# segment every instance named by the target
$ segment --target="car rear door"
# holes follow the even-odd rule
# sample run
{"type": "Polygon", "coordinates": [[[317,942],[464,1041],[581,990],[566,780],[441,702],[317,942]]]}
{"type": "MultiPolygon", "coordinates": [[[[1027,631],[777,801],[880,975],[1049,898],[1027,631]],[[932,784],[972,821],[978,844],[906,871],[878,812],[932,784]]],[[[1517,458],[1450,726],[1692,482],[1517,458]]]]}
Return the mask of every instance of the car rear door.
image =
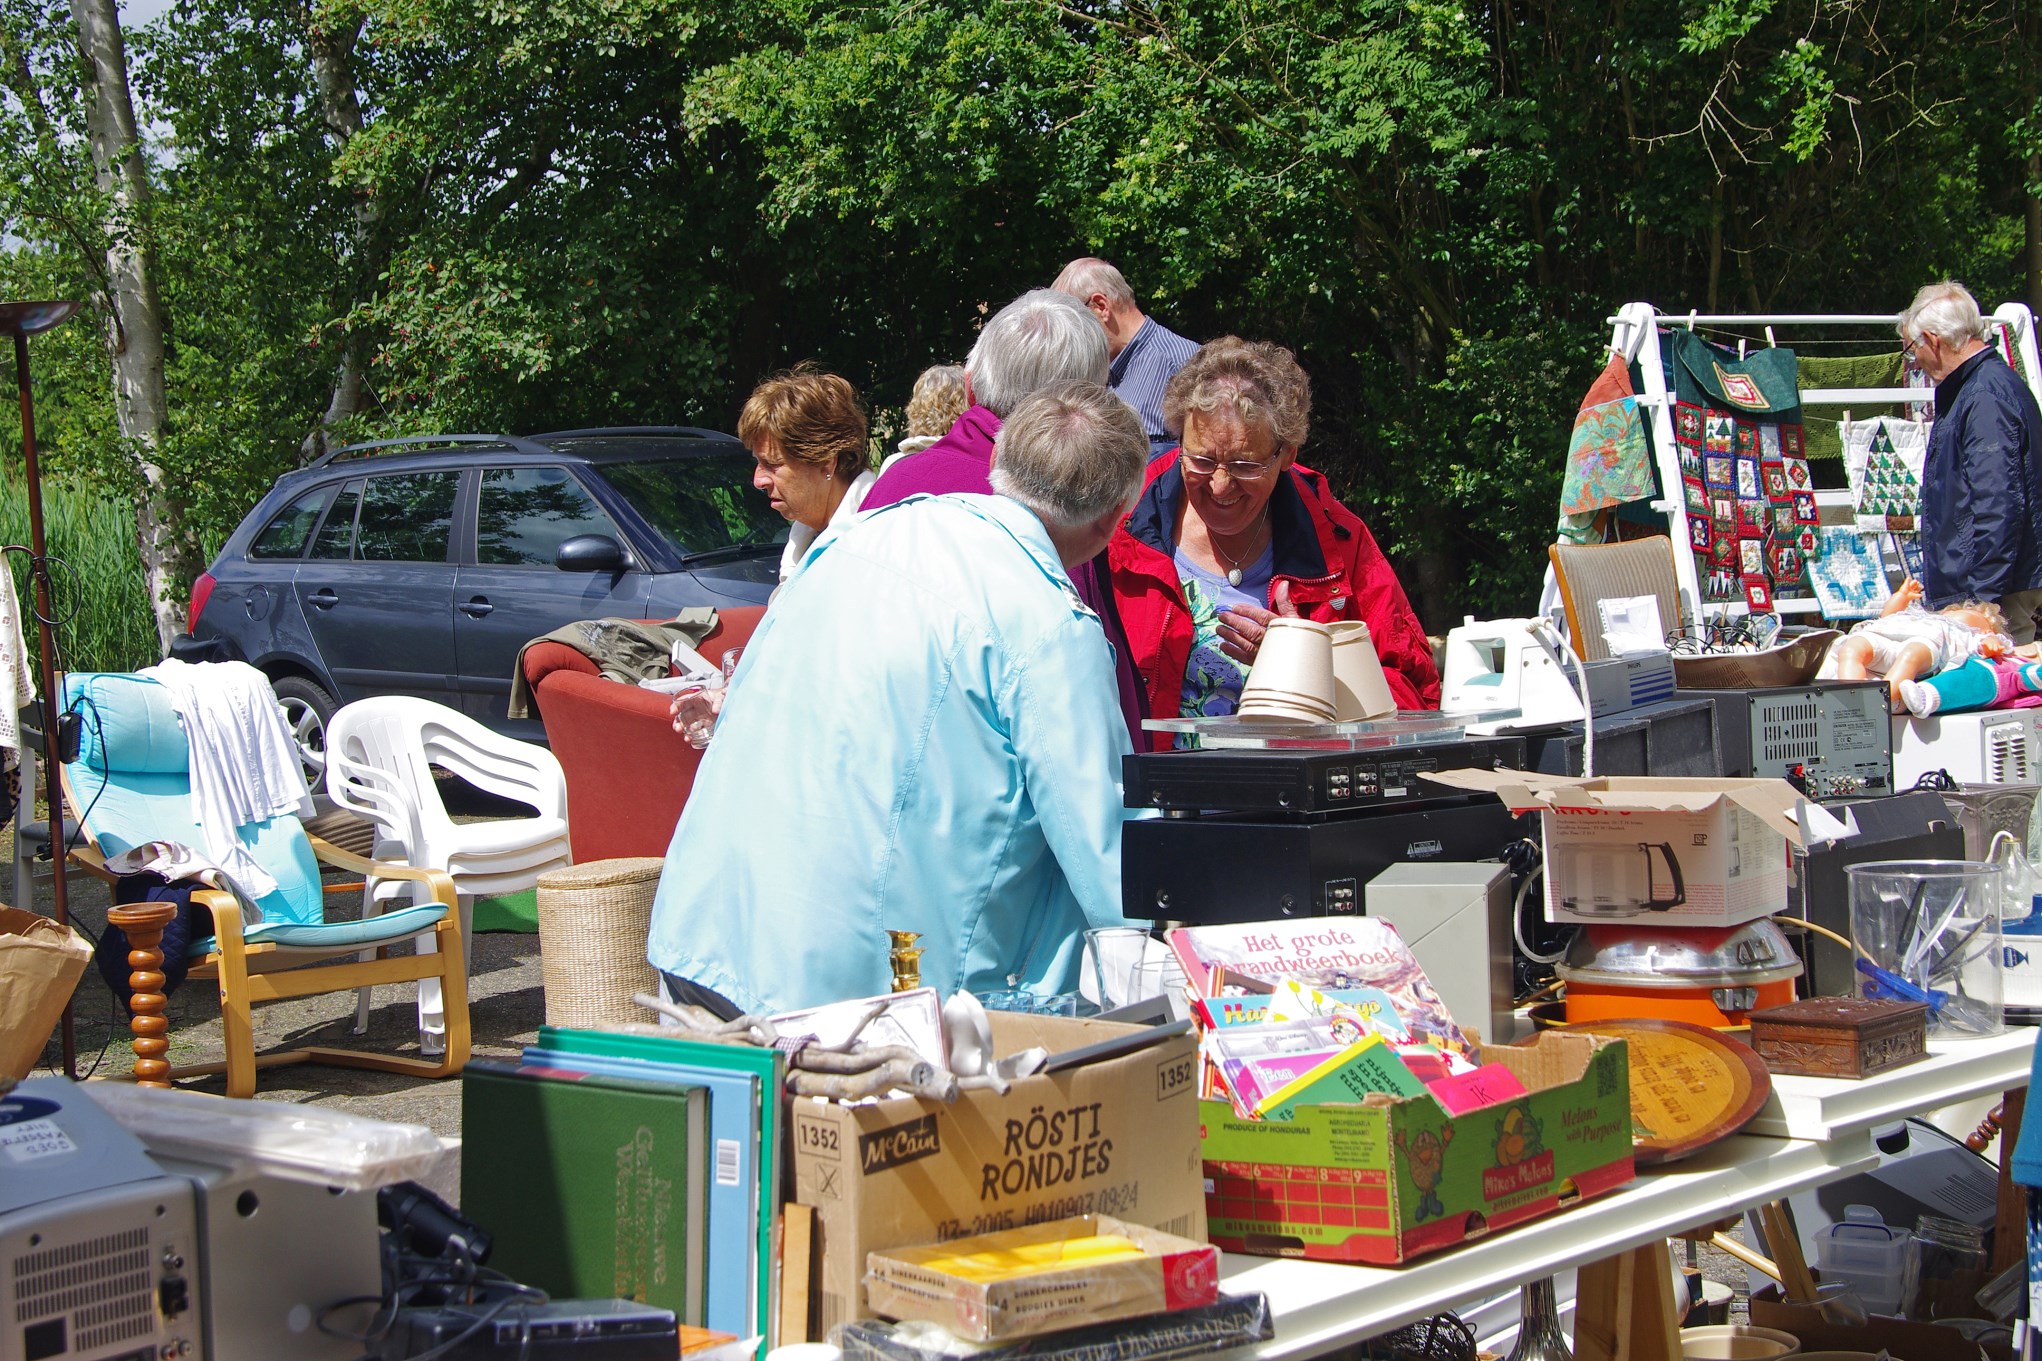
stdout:
{"type": "Polygon", "coordinates": [[[480,468],[476,481],[473,546],[463,553],[454,594],[453,623],[461,708],[499,731],[536,741],[544,735],[537,720],[509,721],[507,711],[515,660],[523,644],[574,620],[607,617],[645,618],[646,576],[635,566],[619,572],[565,572],[554,565],[556,551],[564,540],[586,534],[607,535],[628,548],[628,540],[571,468],[564,466],[510,465],[480,468]]]}
{"type": "Polygon", "coordinates": [[[410,694],[454,704],[455,652],[451,605],[456,569],[450,553],[461,472],[454,470],[370,475],[349,480],[336,495],[294,580],[295,592],[311,635],[344,703],[376,694],[410,694]]]}

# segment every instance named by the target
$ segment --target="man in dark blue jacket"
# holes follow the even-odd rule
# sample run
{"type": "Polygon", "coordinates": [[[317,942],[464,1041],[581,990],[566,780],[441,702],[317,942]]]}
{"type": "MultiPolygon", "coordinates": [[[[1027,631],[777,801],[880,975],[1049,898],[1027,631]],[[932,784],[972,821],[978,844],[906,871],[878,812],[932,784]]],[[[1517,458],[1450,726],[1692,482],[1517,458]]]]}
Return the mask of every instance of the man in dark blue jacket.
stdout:
{"type": "Polygon", "coordinates": [[[2035,610],[2042,605],[2042,412],[2029,385],[1985,342],[1986,327],[1973,296],[1960,284],[1945,281],[1922,288],[1896,327],[1907,351],[1935,384],[1936,418],[1926,456],[1922,490],[1923,603],[1933,610],[1970,600],[1999,603],[2017,643],[2036,637],[2035,610]]]}

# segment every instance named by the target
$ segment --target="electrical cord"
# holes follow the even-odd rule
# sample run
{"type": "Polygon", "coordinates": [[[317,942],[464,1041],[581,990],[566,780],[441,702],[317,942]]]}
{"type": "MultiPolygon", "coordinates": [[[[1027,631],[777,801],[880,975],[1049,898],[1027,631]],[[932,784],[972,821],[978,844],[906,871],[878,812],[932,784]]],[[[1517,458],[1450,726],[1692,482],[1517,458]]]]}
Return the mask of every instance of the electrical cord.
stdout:
{"type": "Polygon", "coordinates": [[[369,1347],[356,1361],[385,1361],[388,1354],[381,1346],[395,1328],[404,1309],[411,1306],[420,1294],[452,1287],[458,1294],[492,1296],[496,1298],[460,1300],[463,1305],[483,1304],[483,1312],[456,1334],[405,1361],[433,1361],[466,1343],[517,1303],[544,1304],[549,1298],[545,1291],[524,1285],[495,1270],[479,1266],[457,1248],[450,1259],[405,1252],[397,1254],[397,1268],[402,1277],[387,1295],[352,1296],[329,1304],[315,1315],[315,1326],[325,1335],[364,1344],[369,1347]],[[358,1333],[332,1325],[328,1319],[338,1310],[366,1303],[379,1305],[368,1327],[358,1333]]]}
{"type": "Polygon", "coordinates": [[[1583,778],[1594,778],[1594,738],[1593,715],[1583,662],[1566,638],[1546,618],[1536,618],[1528,622],[1528,631],[1544,644],[1552,648],[1572,665],[1575,674],[1583,716],[1583,778]]]}
{"type": "Polygon", "coordinates": [[[1523,838],[1504,848],[1502,858],[1521,880],[1514,896],[1512,915],[1513,936],[1518,952],[1531,963],[1549,966],[1564,957],[1573,939],[1572,930],[1562,939],[1557,949],[1549,953],[1542,953],[1532,948],[1525,933],[1523,909],[1532,887],[1541,880],[1543,873],[1543,854],[1540,844],[1531,838],[1523,838]]]}

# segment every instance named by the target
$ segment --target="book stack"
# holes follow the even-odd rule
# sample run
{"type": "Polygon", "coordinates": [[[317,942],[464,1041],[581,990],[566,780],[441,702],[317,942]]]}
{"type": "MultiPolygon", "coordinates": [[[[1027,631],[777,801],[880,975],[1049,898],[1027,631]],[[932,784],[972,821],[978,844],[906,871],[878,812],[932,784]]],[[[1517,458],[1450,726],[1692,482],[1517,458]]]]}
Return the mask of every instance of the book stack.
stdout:
{"type": "Polygon", "coordinates": [[[490,1266],[556,1297],[617,1297],[670,1308],[683,1323],[741,1339],[767,1337],[772,1313],[772,1234],[778,1184],[783,1058],[769,1049],[546,1027],[516,1065],[471,1061],[463,1075],[462,1209],[496,1236],[490,1266]]]}
{"type": "Polygon", "coordinates": [[[1168,936],[1184,968],[1194,1016],[1201,1029],[1201,1097],[1227,1100],[1242,1120],[1289,1121],[1300,1106],[1365,1103],[1374,1095],[1396,1100],[1429,1095],[1451,1116],[1525,1095],[1524,1085],[1508,1067],[1481,1064],[1478,1048],[1454,1021],[1393,927],[1381,919],[1318,919],[1308,922],[1179,927],[1168,936]]]}

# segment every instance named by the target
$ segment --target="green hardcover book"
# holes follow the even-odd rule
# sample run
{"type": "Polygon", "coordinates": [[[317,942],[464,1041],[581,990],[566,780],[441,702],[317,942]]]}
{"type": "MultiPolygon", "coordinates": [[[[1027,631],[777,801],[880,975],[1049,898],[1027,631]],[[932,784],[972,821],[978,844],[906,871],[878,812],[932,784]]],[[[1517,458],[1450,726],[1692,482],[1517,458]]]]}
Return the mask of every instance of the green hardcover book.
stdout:
{"type": "Polygon", "coordinates": [[[781,1198],[785,1060],[778,1052],[747,1045],[710,1043],[663,1036],[621,1034],[545,1026],[540,1029],[538,1043],[543,1048],[591,1055],[638,1059],[685,1068],[692,1066],[748,1074],[758,1079],[760,1147],[757,1152],[759,1210],[755,1261],[757,1316],[769,1340],[776,1340],[772,1233],[781,1198]]]}
{"type": "Polygon", "coordinates": [[[463,1070],[461,1210],[496,1237],[489,1266],[557,1298],[625,1298],[672,1310],[683,1322],[700,1327],[703,1314],[706,1215],[707,1091],[696,1086],[477,1062],[463,1070]]]}
{"type": "Polygon", "coordinates": [[[1290,1121],[1297,1105],[1361,1102],[1371,1093],[1386,1093],[1408,1098],[1425,1092],[1425,1086],[1379,1035],[1371,1035],[1271,1093],[1254,1109],[1257,1118],[1279,1121],[1290,1121]]]}

